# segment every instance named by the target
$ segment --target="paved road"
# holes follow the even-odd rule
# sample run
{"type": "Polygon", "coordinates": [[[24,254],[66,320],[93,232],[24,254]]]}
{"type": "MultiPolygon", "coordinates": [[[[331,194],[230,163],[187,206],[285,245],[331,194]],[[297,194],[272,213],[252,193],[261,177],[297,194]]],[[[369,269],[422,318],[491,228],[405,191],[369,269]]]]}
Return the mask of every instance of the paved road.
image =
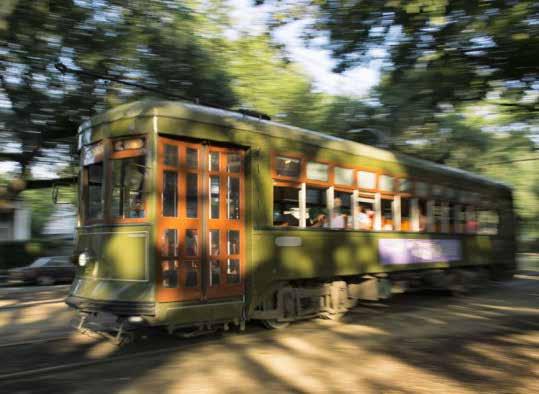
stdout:
{"type": "MultiPolygon", "coordinates": [[[[408,294],[396,297],[391,302],[363,305],[351,312],[340,322],[318,320],[299,323],[283,331],[266,331],[255,325],[248,325],[246,334],[234,332],[192,340],[183,340],[162,336],[154,336],[129,347],[117,348],[109,343],[76,335],[61,341],[0,349],[3,362],[0,366],[0,374],[10,373],[74,362],[99,362],[89,366],[82,366],[62,372],[52,371],[47,374],[0,382],[2,392],[74,392],[78,393],[111,392],[133,393],[164,392],[200,392],[221,393],[266,392],[457,393],[526,393],[539,392],[539,272],[528,271],[520,273],[515,280],[501,284],[493,284],[480,292],[459,297],[452,297],[437,293],[408,294]],[[136,356],[138,352],[146,352],[146,357],[136,356]]],[[[42,334],[55,325],[53,315],[29,325],[42,334]]],[[[59,316],[67,312],[63,306],[55,312],[59,316]]],[[[19,330],[26,331],[25,325],[19,325],[19,330]]]]}

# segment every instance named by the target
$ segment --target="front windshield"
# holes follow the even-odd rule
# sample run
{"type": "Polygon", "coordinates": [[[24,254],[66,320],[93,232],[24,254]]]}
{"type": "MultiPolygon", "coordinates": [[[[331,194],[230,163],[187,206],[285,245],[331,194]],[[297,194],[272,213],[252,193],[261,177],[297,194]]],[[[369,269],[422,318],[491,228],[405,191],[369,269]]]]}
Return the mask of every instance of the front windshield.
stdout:
{"type": "Polygon", "coordinates": [[[112,171],[113,175],[112,188],[112,217],[137,218],[145,217],[144,206],[144,189],[145,167],[145,156],[137,156],[124,159],[116,159],[112,160],[112,171]]]}

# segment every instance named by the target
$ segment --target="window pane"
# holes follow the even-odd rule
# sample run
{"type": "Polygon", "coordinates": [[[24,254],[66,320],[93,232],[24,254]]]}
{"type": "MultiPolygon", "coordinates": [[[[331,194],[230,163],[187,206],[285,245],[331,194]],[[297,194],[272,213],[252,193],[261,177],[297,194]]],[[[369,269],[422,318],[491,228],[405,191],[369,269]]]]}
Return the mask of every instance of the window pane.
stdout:
{"type": "Polygon", "coordinates": [[[307,178],[311,180],[315,180],[320,181],[327,182],[329,178],[328,177],[328,165],[320,163],[312,162],[308,162],[307,165],[307,178]]]}
{"type": "Polygon", "coordinates": [[[432,188],[432,193],[434,196],[438,196],[438,197],[442,195],[443,193],[443,187],[439,185],[433,185],[432,188]]]}
{"type": "Polygon", "coordinates": [[[228,153],[227,158],[227,171],[230,172],[235,173],[239,173],[241,168],[241,157],[239,153],[228,153]]]}
{"type": "Polygon", "coordinates": [[[103,163],[94,164],[87,167],[88,175],[88,219],[97,219],[103,217],[103,163]]]}
{"type": "Polygon", "coordinates": [[[399,191],[402,193],[410,193],[412,190],[412,182],[408,179],[400,179],[399,182],[399,191]]]}
{"type": "Polygon", "coordinates": [[[479,227],[478,234],[496,235],[498,232],[498,225],[499,221],[498,212],[491,210],[483,210],[478,212],[478,217],[479,227]]]}
{"type": "Polygon", "coordinates": [[[335,182],[336,184],[347,185],[353,185],[354,181],[353,177],[354,173],[352,169],[337,167],[335,167],[335,182]]]}
{"type": "Polygon", "coordinates": [[[220,156],[218,152],[210,152],[209,157],[209,167],[210,171],[219,171],[219,156],[220,156]]]}
{"type": "Polygon", "coordinates": [[[163,216],[168,217],[177,217],[177,173],[172,171],[164,171],[163,176],[163,216]]]}
{"type": "Polygon", "coordinates": [[[394,229],[393,222],[393,200],[384,199],[383,198],[381,202],[382,214],[382,230],[389,231],[393,230],[394,229]]]}
{"type": "Polygon", "coordinates": [[[394,188],[394,178],[390,176],[385,175],[381,175],[380,178],[380,189],[383,191],[389,192],[393,192],[394,188]]]}
{"type": "Polygon", "coordinates": [[[113,217],[118,217],[123,215],[123,209],[122,205],[123,201],[122,194],[122,160],[112,160],[112,204],[111,209],[113,217]]]}
{"type": "Polygon", "coordinates": [[[175,145],[164,144],[164,164],[170,166],[178,166],[178,147],[175,145]]]}
{"type": "Polygon", "coordinates": [[[273,190],[274,201],[273,202],[273,224],[276,226],[299,226],[299,190],[294,188],[282,187],[275,186],[273,190]]]}
{"type": "Polygon", "coordinates": [[[411,200],[407,198],[401,198],[401,219],[404,220],[410,220],[411,218],[411,200]]]}
{"type": "Polygon", "coordinates": [[[239,178],[233,177],[229,177],[228,180],[227,208],[228,219],[240,219],[240,207],[239,178]]]}
{"type": "Polygon", "coordinates": [[[227,242],[228,246],[228,254],[231,255],[235,255],[240,253],[240,244],[239,231],[234,230],[230,230],[229,232],[228,230],[228,238],[227,242]]]}
{"type": "Polygon", "coordinates": [[[220,230],[210,230],[209,233],[210,256],[218,256],[220,253],[219,231],[220,230]]]}
{"type": "Polygon", "coordinates": [[[358,186],[361,188],[370,189],[375,189],[376,187],[376,174],[371,172],[361,171],[359,171],[358,174],[359,178],[358,182],[358,186]]]}
{"type": "Polygon", "coordinates": [[[187,173],[186,178],[186,213],[188,218],[194,218],[198,217],[198,178],[197,174],[187,173]]]}
{"type": "Polygon", "coordinates": [[[139,156],[137,157],[123,160],[125,167],[125,176],[123,184],[125,189],[125,216],[129,218],[140,218],[145,216],[144,207],[144,190],[145,168],[145,156],[139,156]]]}
{"type": "Polygon", "coordinates": [[[103,186],[103,167],[102,163],[87,166],[88,176],[88,218],[101,218],[103,213],[103,200],[102,196],[103,186]]]}
{"type": "Polygon", "coordinates": [[[187,148],[187,155],[186,159],[187,163],[187,168],[192,169],[197,169],[198,167],[198,150],[190,148],[187,148]]]}
{"type": "Polygon", "coordinates": [[[145,169],[145,156],[139,156],[118,160],[112,160],[112,205],[111,207],[112,215],[116,217],[137,218],[144,217],[144,191],[145,169]]]}
{"type": "Polygon", "coordinates": [[[298,159],[277,156],[276,159],[276,174],[279,176],[283,176],[296,178],[299,177],[301,168],[301,161],[298,159]]]}
{"type": "Polygon", "coordinates": [[[189,288],[193,288],[198,286],[198,263],[195,261],[184,261],[184,266],[185,278],[184,287],[189,288]]]}
{"type": "Polygon", "coordinates": [[[177,261],[164,261],[161,266],[162,272],[162,286],[166,288],[177,288],[179,283],[178,278],[178,273],[179,269],[177,261]]]}
{"type": "Polygon", "coordinates": [[[211,176],[210,179],[210,218],[215,218],[213,219],[219,218],[219,212],[220,190],[220,180],[219,176],[211,176]]]}
{"type": "Polygon", "coordinates": [[[185,255],[188,256],[198,256],[198,230],[194,229],[188,229],[187,231],[186,229],[185,242],[185,255]]]}
{"type": "Polygon", "coordinates": [[[426,197],[428,194],[428,185],[424,182],[417,182],[416,185],[416,194],[421,197],[426,197]]]}
{"type": "Polygon", "coordinates": [[[221,269],[219,260],[211,260],[210,263],[210,269],[211,273],[210,278],[210,285],[211,287],[218,286],[220,283],[221,269]]]}
{"type": "Polygon", "coordinates": [[[165,231],[165,237],[164,248],[165,246],[164,255],[167,256],[177,256],[177,246],[178,242],[177,237],[177,230],[175,229],[168,229],[166,230],[165,231]]]}
{"type": "Polygon", "coordinates": [[[374,221],[375,217],[374,200],[365,199],[361,199],[358,203],[358,209],[359,211],[357,220],[359,224],[359,229],[369,231],[373,229],[374,221]]]}
{"type": "Polygon", "coordinates": [[[342,229],[346,228],[351,227],[352,223],[352,195],[349,193],[336,191],[334,194],[334,211],[333,216],[331,222],[332,228],[342,229]]]}
{"type": "Polygon", "coordinates": [[[227,283],[232,284],[239,283],[240,281],[240,271],[239,260],[237,259],[228,259],[227,264],[227,283]]]}

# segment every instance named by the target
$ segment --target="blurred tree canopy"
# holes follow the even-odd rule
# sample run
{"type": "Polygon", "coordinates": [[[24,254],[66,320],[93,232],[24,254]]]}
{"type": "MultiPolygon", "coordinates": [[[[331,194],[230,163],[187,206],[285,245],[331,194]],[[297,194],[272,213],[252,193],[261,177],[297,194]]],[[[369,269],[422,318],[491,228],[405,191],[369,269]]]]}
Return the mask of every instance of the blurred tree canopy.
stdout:
{"type": "Polygon", "coordinates": [[[539,56],[539,4],[535,1],[518,1],[492,0],[480,1],[458,0],[435,0],[387,1],[354,0],[350,1],[321,1],[315,27],[329,33],[330,47],[338,61],[336,69],[341,71],[365,61],[372,48],[383,48],[388,54],[384,78],[377,92],[387,112],[388,125],[394,133],[430,121],[439,110],[441,105],[458,105],[485,99],[489,93],[495,92],[497,105],[509,107],[515,117],[526,119],[538,109],[536,97],[539,86],[537,60],[539,56]]]}

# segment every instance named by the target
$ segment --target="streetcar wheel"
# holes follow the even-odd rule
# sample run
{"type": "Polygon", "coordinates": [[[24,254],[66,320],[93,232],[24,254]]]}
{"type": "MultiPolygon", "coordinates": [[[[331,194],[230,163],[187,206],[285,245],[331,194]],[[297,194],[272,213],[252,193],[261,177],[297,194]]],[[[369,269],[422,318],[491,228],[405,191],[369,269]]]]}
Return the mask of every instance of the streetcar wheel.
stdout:
{"type": "Polygon", "coordinates": [[[278,329],[283,329],[289,326],[290,322],[280,322],[276,320],[262,320],[262,323],[266,328],[271,329],[280,330],[278,329]]]}
{"type": "Polygon", "coordinates": [[[36,280],[37,284],[43,286],[47,285],[51,285],[55,282],[53,278],[48,276],[39,276],[36,280]]]}

